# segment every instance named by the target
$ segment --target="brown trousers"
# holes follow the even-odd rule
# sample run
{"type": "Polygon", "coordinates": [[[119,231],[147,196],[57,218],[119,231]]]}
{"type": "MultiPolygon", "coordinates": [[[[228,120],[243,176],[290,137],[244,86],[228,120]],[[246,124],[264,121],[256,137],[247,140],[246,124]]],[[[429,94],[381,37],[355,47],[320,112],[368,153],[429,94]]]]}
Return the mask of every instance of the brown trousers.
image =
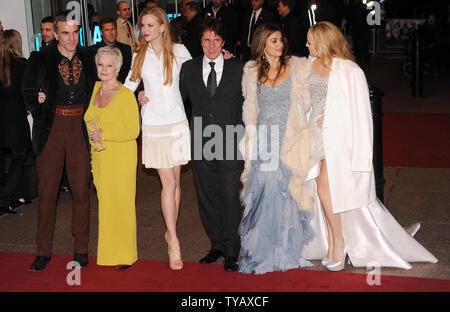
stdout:
{"type": "Polygon", "coordinates": [[[37,158],[36,164],[39,181],[39,199],[36,243],[37,241],[37,256],[51,256],[56,220],[56,211],[60,182],[64,165],[65,163],[73,200],[71,230],[74,240],[73,253],[88,253],[90,212],[89,193],[89,186],[91,174],[90,167],[90,154],[87,149],[82,130],[82,116],[67,116],[55,115],[51,131],[47,142],[42,152],[37,158]]]}

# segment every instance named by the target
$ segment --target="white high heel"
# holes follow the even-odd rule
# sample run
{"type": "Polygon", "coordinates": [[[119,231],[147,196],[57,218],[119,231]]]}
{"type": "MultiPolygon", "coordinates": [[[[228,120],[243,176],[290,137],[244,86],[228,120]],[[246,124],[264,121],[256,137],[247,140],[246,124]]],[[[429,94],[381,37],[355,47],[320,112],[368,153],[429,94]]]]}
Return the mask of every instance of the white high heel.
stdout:
{"type": "Polygon", "coordinates": [[[330,258],[324,257],[321,261],[321,265],[325,267],[331,264],[332,264],[332,259],[330,258]]]}
{"type": "Polygon", "coordinates": [[[406,227],[405,228],[405,229],[411,237],[414,237],[418,230],[420,229],[421,225],[420,223],[415,223],[410,225],[406,227]]]}
{"type": "Polygon", "coordinates": [[[327,269],[331,271],[339,271],[343,270],[345,266],[345,262],[347,255],[347,250],[345,247],[343,257],[340,261],[336,262],[334,262],[331,260],[332,263],[330,265],[326,266],[327,269]]]}

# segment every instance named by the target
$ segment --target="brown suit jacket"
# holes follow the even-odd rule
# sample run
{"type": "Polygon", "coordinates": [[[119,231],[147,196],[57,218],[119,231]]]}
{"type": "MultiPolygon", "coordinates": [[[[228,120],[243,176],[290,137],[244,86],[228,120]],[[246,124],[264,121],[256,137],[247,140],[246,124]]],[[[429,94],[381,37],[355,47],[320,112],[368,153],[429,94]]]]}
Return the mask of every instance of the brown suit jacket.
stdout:
{"type": "Polygon", "coordinates": [[[132,50],[132,53],[134,53],[137,47],[137,38],[132,25],[129,21],[127,21],[132,31],[132,35],[130,35],[126,26],[119,17],[116,21],[117,31],[117,41],[130,46],[132,50]]]}

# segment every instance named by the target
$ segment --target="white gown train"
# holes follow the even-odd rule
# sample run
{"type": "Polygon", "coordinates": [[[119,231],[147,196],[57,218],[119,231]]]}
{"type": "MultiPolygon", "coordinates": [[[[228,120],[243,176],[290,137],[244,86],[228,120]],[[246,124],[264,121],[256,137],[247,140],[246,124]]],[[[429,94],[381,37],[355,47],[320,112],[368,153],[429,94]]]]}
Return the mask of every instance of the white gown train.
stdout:
{"type": "MultiPolygon", "coordinates": [[[[342,224],[344,239],[350,260],[353,266],[358,267],[396,267],[406,269],[412,268],[409,262],[426,262],[437,263],[439,259],[435,257],[418,242],[413,237],[418,226],[413,227],[414,233],[408,233],[395,219],[381,202],[377,199],[365,207],[341,213],[342,224]]],[[[328,247],[326,221],[320,201],[318,197],[316,179],[320,170],[317,164],[309,173],[305,186],[314,199],[314,216],[311,222],[315,235],[314,240],[304,248],[303,257],[308,260],[319,260],[326,256],[328,247]]]]}

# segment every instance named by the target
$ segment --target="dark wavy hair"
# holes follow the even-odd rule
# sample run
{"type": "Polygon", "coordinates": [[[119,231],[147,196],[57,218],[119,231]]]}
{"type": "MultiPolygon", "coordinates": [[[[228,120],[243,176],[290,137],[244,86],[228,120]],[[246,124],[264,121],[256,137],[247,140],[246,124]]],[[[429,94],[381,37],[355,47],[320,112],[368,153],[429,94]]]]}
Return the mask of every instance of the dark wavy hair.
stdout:
{"type": "Polygon", "coordinates": [[[279,67],[278,72],[276,78],[286,68],[288,60],[290,59],[290,55],[288,55],[288,44],[287,39],[283,31],[280,26],[273,24],[269,23],[265,23],[257,27],[253,35],[251,43],[251,60],[255,61],[255,65],[258,69],[258,83],[265,83],[268,79],[268,72],[270,68],[270,65],[265,57],[264,50],[265,50],[266,42],[269,36],[276,32],[280,32],[282,36],[283,48],[282,54],[280,57],[279,67]]]}
{"type": "Polygon", "coordinates": [[[207,31],[211,31],[213,32],[220,37],[225,41],[226,30],[222,22],[215,18],[211,17],[203,20],[200,27],[200,38],[202,38],[204,33],[207,31]]]}

